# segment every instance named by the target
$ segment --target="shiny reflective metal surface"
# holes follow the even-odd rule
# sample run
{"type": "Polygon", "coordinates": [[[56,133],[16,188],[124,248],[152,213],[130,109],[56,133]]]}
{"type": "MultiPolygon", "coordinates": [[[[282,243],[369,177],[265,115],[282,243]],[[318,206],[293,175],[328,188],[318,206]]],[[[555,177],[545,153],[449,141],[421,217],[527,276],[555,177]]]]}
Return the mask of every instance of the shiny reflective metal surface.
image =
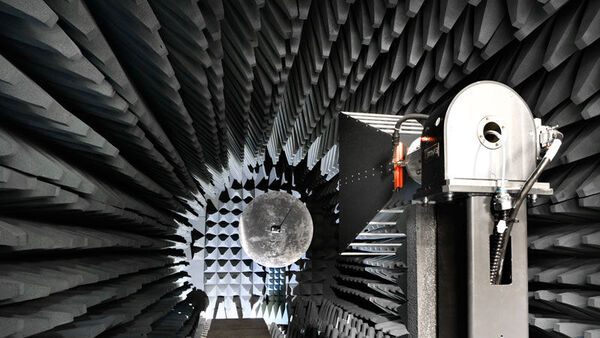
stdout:
{"type": "Polygon", "coordinates": [[[524,181],[535,167],[536,151],[536,130],[532,114],[525,101],[512,89],[504,84],[492,81],[481,81],[468,86],[455,97],[447,110],[444,121],[445,144],[444,142],[445,179],[467,179],[496,180],[501,178],[501,170],[503,158],[503,147],[507,147],[506,152],[506,160],[511,164],[507,167],[506,180],[524,181]],[[484,125],[483,121],[499,124],[506,142],[497,144],[486,141],[480,142],[481,138],[485,137],[481,132],[484,125]]]}
{"type": "Polygon", "coordinates": [[[293,263],[302,257],[310,245],[313,234],[313,224],[310,213],[303,203],[291,195],[283,192],[269,192],[255,198],[242,213],[239,226],[240,240],[243,249],[255,262],[266,267],[284,267],[293,263]]]}

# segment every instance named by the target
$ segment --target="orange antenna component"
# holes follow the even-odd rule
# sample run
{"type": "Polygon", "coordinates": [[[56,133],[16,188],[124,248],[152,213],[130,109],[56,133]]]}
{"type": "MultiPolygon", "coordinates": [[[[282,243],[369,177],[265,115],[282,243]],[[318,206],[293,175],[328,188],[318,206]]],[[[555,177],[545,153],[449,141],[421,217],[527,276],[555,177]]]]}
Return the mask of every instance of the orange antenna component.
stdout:
{"type": "Polygon", "coordinates": [[[394,190],[398,189],[403,187],[403,172],[401,164],[404,159],[404,146],[402,142],[398,142],[394,150],[394,156],[393,160],[394,170],[394,190]]]}

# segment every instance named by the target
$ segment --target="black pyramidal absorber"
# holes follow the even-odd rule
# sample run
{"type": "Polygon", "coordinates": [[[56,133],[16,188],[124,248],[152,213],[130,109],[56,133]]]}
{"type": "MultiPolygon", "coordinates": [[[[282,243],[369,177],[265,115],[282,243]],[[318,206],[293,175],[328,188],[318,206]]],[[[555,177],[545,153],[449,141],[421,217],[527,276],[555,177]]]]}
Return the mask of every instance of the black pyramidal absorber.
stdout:
{"type": "Polygon", "coordinates": [[[344,111],[397,115],[429,111],[466,84],[483,79],[499,81],[515,89],[545,124],[557,125],[565,137],[561,151],[541,179],[551,183],[556,195],[540,198],[529,208],[530,328],[537,336],[597,336],[600,331],[600,220],[600,1],[593,0],[181,0],[0,0],[0,337],[60,336],[91,337],[185,337],[204,328],[199,312],[208,313],[217,302],[241,315],[263,295],[260,278],[248,284],[248,262],[206,257],[241,256],[228,229],[235,227],[240,205],[253,199],[245,190],[294,190],[306,201],[315,218],[315,244],[308,258],[284,273],[272,272],[272,285],[285,283],[290,289],[289,307],[274,305],[261,307],[260,316],[282,319],[286,309],[298,319],[287,327],[288,336],[318,330],[329,335],[402,336],[402,328],[384,323],[401,311],[403,285],[394,284],[403,273],[401,257],[358,260],[337,257],[338,238],[348,240],[352,233],[339,217],[342,195],[338,191],[338,161],[344,149],[337,113],[344,111]],[[236,299],[218,298],[213,275],[196,274],[218,266],[240,270],[229,285],[238,285],[236,299]],[[344,327],[334,325],[344,317],[344,327]]]}

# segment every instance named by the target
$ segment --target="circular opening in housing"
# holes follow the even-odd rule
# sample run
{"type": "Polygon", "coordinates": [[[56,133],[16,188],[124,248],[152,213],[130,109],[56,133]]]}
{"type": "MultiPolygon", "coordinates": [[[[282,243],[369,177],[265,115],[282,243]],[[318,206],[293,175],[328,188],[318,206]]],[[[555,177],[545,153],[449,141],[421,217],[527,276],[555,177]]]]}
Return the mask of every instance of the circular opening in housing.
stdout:
{"type": "Polygon", "coordinates": [[[495,122],[489,122],[485,124],[483,129],[484,137],[488,142],[495,143],[499,141],[502,133],[500,126],[495,122]]]}

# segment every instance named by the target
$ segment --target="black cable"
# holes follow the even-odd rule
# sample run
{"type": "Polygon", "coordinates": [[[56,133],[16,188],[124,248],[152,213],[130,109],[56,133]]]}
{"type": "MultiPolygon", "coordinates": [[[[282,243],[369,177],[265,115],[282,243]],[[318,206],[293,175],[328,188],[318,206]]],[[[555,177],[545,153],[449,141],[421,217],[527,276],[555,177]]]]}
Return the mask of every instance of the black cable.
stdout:
{"type": "Polygon", "coordinates": [[[555,156],[562,142],[563,134],[555,130],[553,135],[554,139],[551,146],[542,160],[526,181],[521,189],[517,198],[509,214],[504,216],[504,220],[506,223],[506,228],[503,232],[498,234],[498,239],[494,248],[492,261],[490,279],[492,284],[499,284],[502,278],[502,272],[508,244],[508,240],[520,208],[534,184],[539,178],[544,169],[545,169],[555,156]],[[557,145],[555,149],[551,147],[557,145]]]}
{"type": "Polygon", "coordinates": [[[395,148],[399,142],[399,134],[402,123],[410,119],[425,119],[429,118],[429,115],[423,114],[414,113],[412,114],[406,114],[400,117],[400,118],[396,123],[393,134],[392,138],[394,147],[395,150],[395,148]]]}

